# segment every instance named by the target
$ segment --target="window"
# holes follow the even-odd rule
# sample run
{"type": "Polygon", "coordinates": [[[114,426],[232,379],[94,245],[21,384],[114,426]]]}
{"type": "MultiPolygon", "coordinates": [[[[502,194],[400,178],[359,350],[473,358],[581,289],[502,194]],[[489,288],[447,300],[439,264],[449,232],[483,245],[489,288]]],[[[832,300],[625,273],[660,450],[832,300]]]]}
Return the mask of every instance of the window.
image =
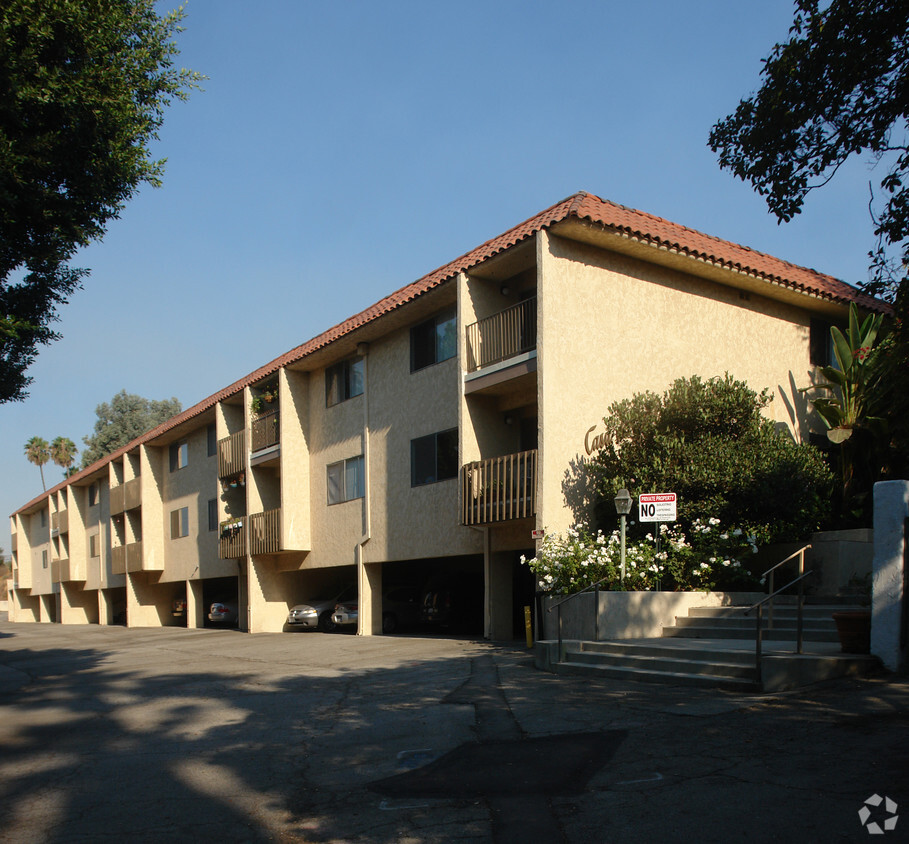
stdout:
{"type": "Polygon", "coordinates": [[[457,477],[458,472],[458,433],[456,428],[411,440],[412,486],[422,485],[457,477]]]}
{"type": "Polygon", "coordinates": [[[100,556],[100,539],[99,534],[92,534],[89,538],[89,556],[93,558],[100,556]]]}
{"type": "Polygon", "coordinates": [[[210,424],[207,428],[207,455],[210,457],[217,455],[217,433],[215,424],[210,424]]]}
{"type": "Polygon", "coordinates": [[[411,368],[412,372],[454,357],[457,351],[456,318],[454,312],[446,312],[411,329],[411,368]]]}
{"type": "Polygon", "coordinates": [[[208,525],[209,531],[215,531],[219,529],[218,506],[218,501],[216,498],[208,500],[208,525]]]}
{"type": "Polygon", "coordinates": [[[183,468],[188,465],[188,443],[185,441],[175,443],[170,446],[170,471],[172,472],[183,468]]]}
{"type": "Polygon", "coordinates": [[[330,505],[365,497],[365,476],[364,457],[362,455],[332,464],[327,467],[328,485],[328,501],[330,505]]]}
{"type": "Polygon", "coordinates": [[[98,505],[99,501],[99,486],[96,482],[89,486],[88,493],[88,506],[90,507],[98,505]]]}
{"type": "Polygon", "coordinates": [[[356,357],[341,362],[326,369],[326,406],[331,406],[362,394],[364,389],[363,377],[364,371],[364,361],[362,357],[356,357]]]}
{"type": "Polygon", "coordinates": [[[821,319],[812,318],[810,322],[809,337],[809,344],[810,364],[817,366],[835,365],[835,360],[830,333],[831,324],[821,319]]]}
{"type": "Polygon", "coordinates": [[[189,534],[189,530],[188,507],[184,507],[171,512],[171,538],[174,539],[184,537],[189,534]]]}
{"type": "Polygon", "coordinates": [[[42,568],[46,569],[48,566],[48,554],[47,550],[42,550],[42,568]]]}
{"type": "Polygon", "coordinates": [[[47,527],[47,520],[48,510],[40,510],[40,523],[41,527],[47,527]]]}

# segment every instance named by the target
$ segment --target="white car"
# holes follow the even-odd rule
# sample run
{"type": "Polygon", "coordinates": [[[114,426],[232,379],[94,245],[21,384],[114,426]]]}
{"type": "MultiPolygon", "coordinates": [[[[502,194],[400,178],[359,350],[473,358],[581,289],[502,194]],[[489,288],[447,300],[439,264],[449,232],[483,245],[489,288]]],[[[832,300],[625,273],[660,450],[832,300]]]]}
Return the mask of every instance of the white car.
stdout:
{"type": "Polygon", "coordinates": [[[290,611],[286,622],[288,627],[294,629],[310,629],[317,628],[324,632],[329,632],[335,629],[336,625],[332,618],[332,614],[338,602],[353,597],[356,593],[354,587],[350,586],[330,597],[315,598],[294,606],[290,611]]]}
{"type": "Polygon", "coordinates": [[[225,600],[219,600],[213,602],[210,606],[210,610],[208,616],[209,621],[220,626],[236,626],[239,618],[238,605],[237,601],[225,600]]]}

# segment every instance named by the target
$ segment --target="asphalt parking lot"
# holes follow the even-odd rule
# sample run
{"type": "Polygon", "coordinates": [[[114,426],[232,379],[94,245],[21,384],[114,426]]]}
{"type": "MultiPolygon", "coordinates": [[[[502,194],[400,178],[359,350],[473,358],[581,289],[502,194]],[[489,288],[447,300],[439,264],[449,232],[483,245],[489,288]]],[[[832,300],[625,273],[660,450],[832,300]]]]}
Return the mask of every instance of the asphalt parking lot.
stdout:
{"type": "Polygon", "coordinates": [[[353,636],[312,633],[249,635],[232,631],[14,624],[0,620],[0,842],[188,841],[203,842],[591,842],[866,841],[872,824],[879,824],[881,841],[909,841],[909,684],[904,677],[840,681],[774,697],[738,697],[727,693],[549,675],[536,671],[525,647],[464,639],[353,636]]]}

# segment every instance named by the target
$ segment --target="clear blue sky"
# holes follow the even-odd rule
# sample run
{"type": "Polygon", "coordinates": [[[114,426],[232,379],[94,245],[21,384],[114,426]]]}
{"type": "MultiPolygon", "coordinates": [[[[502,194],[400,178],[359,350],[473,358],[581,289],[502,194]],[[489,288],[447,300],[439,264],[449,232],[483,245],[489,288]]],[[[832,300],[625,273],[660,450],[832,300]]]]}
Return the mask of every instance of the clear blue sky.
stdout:
{"type": "MultiPolygon", "coordinates": [[[[186,408],[391,292],[580,189],[856,283],[866,278],[866,254],[873,241],[867,209],[869,165],[858,161],[812,198],[798,220],[779,227],[757,195],[718,166],[706,143],[710,127],[759,86],[760,61],[787,33],[793,16],[790,0],[690,0],[536,2],[529,0],[316,3],[309,0],[189,0],[180,63],[209,76],[203,91],[169,108],[155,153],[168,159],[163,188],[142,190],[102,241],[83,252],[75,264],[92,269],[84,287],[61,312],[61,340],[42,351],[33,369],[31,396],[25,403],[0,405],[0,545],[9,553],[8,514],[41,492],[39,472],[22,454],[30,436],[69,436],[79,447],[94,425],[95,407],[122,389],[156,399],[177,396],[186,408]]],[[[49,487],[63,476],[52,463],[45,467],[49,487]]]]}

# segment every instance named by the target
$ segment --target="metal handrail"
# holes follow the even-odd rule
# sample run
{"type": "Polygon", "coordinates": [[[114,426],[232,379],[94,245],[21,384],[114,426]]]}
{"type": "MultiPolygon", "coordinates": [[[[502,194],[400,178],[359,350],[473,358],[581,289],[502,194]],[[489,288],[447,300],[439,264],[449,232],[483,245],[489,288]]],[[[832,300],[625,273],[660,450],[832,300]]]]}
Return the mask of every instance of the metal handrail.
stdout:
{"type": "MultiPolygon", "coordinates": [[[[762,574],[760,578],[765,579],[769,574],[768,593],[774,593],[774,576],[775,570],[796,557],[799,557],[799,561],[798,572],[801,576],[804,572],[804,553],[812,547],[810,543],[797,550],[762,574]]],[[[768,627],[773,628],[773,603],[771,602],[768,612],[768,627]]],[[[797,581],[793,581],[790,585],[797,581]]],[[[789,587],[783,587],[784,589],[789,587]]]]}
{"type": "Polygon", "coordinates": [[[799,590],[797,610],[797,634],[796,653],[801,655],[803,640],[803,612],[804,600],[803,581],[809,576],[813,574],[813,570],[809,570],[798,577],[745,610],[746,617],[753,610],[757,609],[756,620],[756,672],[759,683],[761,679],[762,639],[763,636],[762,613],[763,605],[784,591],[797,583],[799,584],[799,590]]]}
{"type": "Polygon", "coordinates": [[[599,601],[598,597],[600,585],[611,578],[605,577],[583,589],[564,598],[560,601],[547,608],[547,612],[551,612],[554,609],[558,609],[557,617],[558,631],[558,661],[562,662],[562,638],[561,605],[593,589],[595,594],[594,607],[594,615],[595,641],[599,641],[599,601]]]}

